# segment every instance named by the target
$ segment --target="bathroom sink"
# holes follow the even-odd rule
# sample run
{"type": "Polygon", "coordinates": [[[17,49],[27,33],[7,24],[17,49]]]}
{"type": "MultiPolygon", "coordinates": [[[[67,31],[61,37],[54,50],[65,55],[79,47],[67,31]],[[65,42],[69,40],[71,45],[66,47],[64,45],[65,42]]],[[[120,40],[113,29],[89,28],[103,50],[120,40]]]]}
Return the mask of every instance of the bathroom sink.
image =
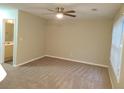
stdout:
{"type": "Polygon", "coordinates": [[[10,44],[10,42],[7,42],[7,44],[10,44]]]}
{"type": "Polygon", "coordinates": [[[11,41],[6,41],[5,44],[5,46],[13,45],[13,42],[11,41]]]}

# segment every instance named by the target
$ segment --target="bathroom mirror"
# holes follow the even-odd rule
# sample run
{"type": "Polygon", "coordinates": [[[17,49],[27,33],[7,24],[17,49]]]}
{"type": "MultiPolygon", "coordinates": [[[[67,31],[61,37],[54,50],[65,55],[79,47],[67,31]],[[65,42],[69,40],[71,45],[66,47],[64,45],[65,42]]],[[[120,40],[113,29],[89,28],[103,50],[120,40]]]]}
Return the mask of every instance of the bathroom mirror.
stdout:
{"type": "Polygon", "coordinates": [[[13,20],[7,20],[5,23],[5,41],[13,41],[13,37],[14,25],[13,20]]]}

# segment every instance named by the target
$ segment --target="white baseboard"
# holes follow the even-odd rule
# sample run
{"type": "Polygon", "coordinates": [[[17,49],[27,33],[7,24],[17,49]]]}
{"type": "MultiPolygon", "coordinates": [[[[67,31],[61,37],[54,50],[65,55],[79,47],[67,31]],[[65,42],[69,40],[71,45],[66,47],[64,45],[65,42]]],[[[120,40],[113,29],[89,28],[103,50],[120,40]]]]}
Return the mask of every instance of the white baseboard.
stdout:
{"type": "Polygon", "coordinates": [[[29,63],[42,58],[46,56],[41,56],[36,58],[35,58],[27,61],[20,64],[14,65],[12,66],[16,67],[29,63]]]}
{"type": "Polygon", "coordinates": [[[60,59],[67,60],[75,62],[84,63],[85,64],[97,66],[109,68],[108,67],[107,65],[103,65],[90,62],[83,61],[77,60],[72,59],[68,58],[59,57],[50,55],[43,55],[45,56],[38,57],[25,62],[24,62],[20,64],[14,65],[12,66],[17,67],[31,62],[45,57],[49,57],[56,58],[60,59]]]}
{"type": "Polygon", "coordinates": [[[61,59],[65,60],[69,60],[70,61],[82,63],[90,65],[98,66],[108,68],[108,66],[106,65],[98,64],[90,62],[83,61],[77,60],[72,59],[68,58],[59,57],[50,55],[45,55],[45,57],[49,57],[61,59]]]}

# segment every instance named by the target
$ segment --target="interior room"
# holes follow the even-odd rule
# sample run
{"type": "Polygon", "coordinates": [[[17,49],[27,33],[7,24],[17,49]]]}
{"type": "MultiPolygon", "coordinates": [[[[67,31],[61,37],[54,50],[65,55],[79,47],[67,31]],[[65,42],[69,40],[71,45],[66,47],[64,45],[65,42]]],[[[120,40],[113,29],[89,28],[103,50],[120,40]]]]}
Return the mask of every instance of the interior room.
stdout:
{"type": "Polygon", "coordinates": [[[124,23],[124,5],[119,3],[67,3],[69,4],[59,3],[36,3],[38,4],[24,3],[16,4],[0,4],[0,41],[0,63],[5,70],[7,74],[4,80],[0,81],[0,89],[115,89],[124,88],[124,61],[124,51],[123,47],[124,43],[124,29],[123,31],[124,23]]]}

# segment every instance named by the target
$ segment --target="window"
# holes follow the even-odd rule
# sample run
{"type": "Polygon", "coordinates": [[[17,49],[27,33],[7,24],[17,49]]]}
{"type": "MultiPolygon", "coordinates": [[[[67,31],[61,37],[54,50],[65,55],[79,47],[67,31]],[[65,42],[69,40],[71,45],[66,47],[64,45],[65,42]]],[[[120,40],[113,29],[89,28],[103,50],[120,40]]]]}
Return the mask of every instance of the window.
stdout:
{"type": "Polygon", "coordinates": [[[111,54],[111,62],[115,75],[118,82],[119,82],[120,74],[121,67],[121,63],[122,59],[121,61],[122,52],[122,48],[123,42],[122,44],[123,39],[123,35],[124,29],[123,31],[124,25],[124,18],[122,17],[121,17],[114,23],[113,28],[112,39],[111,54]]]}

